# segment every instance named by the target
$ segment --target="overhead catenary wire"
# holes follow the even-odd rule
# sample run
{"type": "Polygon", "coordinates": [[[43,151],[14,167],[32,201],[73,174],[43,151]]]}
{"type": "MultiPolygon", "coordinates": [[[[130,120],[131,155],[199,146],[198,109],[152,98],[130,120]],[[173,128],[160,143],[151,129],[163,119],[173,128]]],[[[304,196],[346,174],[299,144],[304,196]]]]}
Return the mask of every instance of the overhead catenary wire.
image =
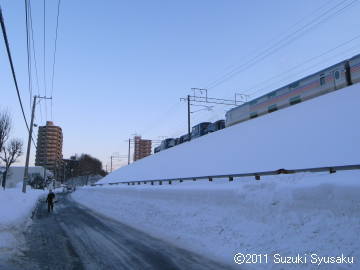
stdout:
{"type": "MultiPolygon", "coordinates": [[[[30,131],[28,123],[26,118],[20,93],[17,80],[14,66],[12,58],[9,44],[7,36],[5,24],[3,15],[1,6],[0,8],[0,22],[3,36],[5,44],[9,62],[10,64],[12,75],[16,90],[18,99],[21,109],[24,121],[25,121],[25,124],[28,131],[30,134],[30,131]]],[[[32,141],[36,149],[36,145],[31,133],[31,135],[32,141]]]]}
{"type": "Polygon", "coordinates": [[[219,85],[227,81],[235,76],[241,72],[245,71],[250,67],[256,64],[278,51],[303,35],[310,30],[334,16],[339,14],[356,3],[359,0],[353,0],[348,3],[348,0],[344,0],[339,3],[332,7],[331,7],[317,17],[313,19],[295,31],[284,37],[274,44],[270,46],[246,62],[234,68],[219,78],[215,80],[209,84],[204,88],[210,89],[214,88],[219,85]],[[341,5],[346,4],[343,6],[341,5]]]}
{"type": "MultiPolygon", "coordinates": [[[[297,21],[288,28],[277,37],[272,40],[266,43],[271,44],[272,44],[278,40],[282,37],[289,34],[289,31],[293,29],[297,26],[302,23],[309,17],[315,14],[320,10],[322,10],[329,4],[335,0],[330,0],[315,9],[310,13],[306,15],[297,21]]],[[[219,79],[224,75],[222,74],[227,74],[227,71],[237,67],[239,65],[233,64],[225,68],[224,69],[224,73],[218,75],[219,79]]],[[[214,80],[210,80],[209,83],[204,84],[206,85],[210,84],[210,83],[214,80]]],[[[257,51],[252,52],[256,54],[259,52],[257,51]]]]}
{"type": "Polygon", "coordinates": [[[261,91],[263,90],[261,89],[250,92],[250,89],[260,88],[258,87],[266,84],[265,83],[273,80],[274,79],[281,77],[285,74],[297,69],[303,66],[332,52],[338,49],[347,45],[356,40],[360,39],[360,34],[342,43],[320,54],[310,58],[294,66],[287,70],[269,78],[248,88],[249,88],[249,90],[245,91],[245,93],[250,93],[248,94],[252,96],[261,91]]]}
{"type": "MultiPolygon", "coordinates": [[[[58,34],[59,20],[60,8],[61,0],[58,0],[57,11],[56,25],[55,36],[55,40],[53,58],[52,74],[51,85],[51,97],[53,97],[54,85],[55,68],[56,60],[57,44],[58,34]]],[[[51,119],[53,119],[53,99],[51,99],[51,119]]]]}
{"type": "MultiPolygon", "coordinates": [[[[320,9],[321,9],[327,5],[331,2],[335,1],[334,0],[330,0],[325,3],[325,5],[323,5],[319,8],[318,8],[314,11],[311,13],[311,15],[316,12],[320,9]]],[[[153,130],[155,126],[158,126],[156,125],[151,125],[151,129],[149,126],[149,128],[145,128],[142,133],[144,133],[145,130],[145,133],[149,131],[149,130],[153,130]]],[[[300,24],[299,23],[303,22],[303,19],[306,19],[304,18],[298,21],[289,28],[292,29],[296,26],[300,24]]],[[[166,117],[170,116],[167,114],[169,113],[167,113],[162,114],[166,117]]],[[[161,124],[161,121],[157,121],[160,122],[161,124]]],[[[343,0],[346,1],[348,0],[343,0]]],[[[174,105],[176,105],[175,103],[174,105]]]]}
{"type": "MultiPolygon", "coordinates": [[[[345,52],[347,56],[350,52],[352,56],[353,55],[359,52],[360,44],[358,44],[348,49],[347,50],[334,55],[326,59],[323,59],[315,64],[298,71],[295,76],[298,78],[302,78],[308,75],[309,75],[309,69],[310,70],[317,69],[312,72],[310,72],[312,74],[320,70],[319,67],[324,68],[324,63],[330,63],[326,65],[329,66],[334,63],[333,62],[333,57],[343,56],[345,52]]],[[[261,92],[269,92],[268,88],[272,88],[271,89],[270,91],[274,90],[279,87],[279,83],[270,83],[270,84],[250,93],[251,97],[255,99],[255,96],[259,96],[261,92]],[[275,84],[278,87],[274,87],[275,84]]],[[[281,84],[280,87],[288,84],[289,83],[296,81],[296,79],[294,79],[294,74],[291,74],[283,77],[287,80],[286,81],[282,80],[280,80],[281,84]],[[288,78],[292,78],[289,82],[288,78]]],[[[282,74],[283,75],[287,73],[282,74]]]]}
{"type": "MultiPolygon", "coordinates": [[[[287,35],[279,40],[271,46],[267,48],[261,52],[252,59],[245,63],[240,66],[241,70],[239,71],[239,67],[234,68],[228,73],[223,76],[226,76],[216,80],[206,87],[205,88],[211,89],[219,85],[244,70],[271,55],[285,46],[289,44],[303,35],[320,24],[335,16],[339,14],[356,3],[359,0],[351,0],[353,1],[343,0],[332,5],[333,0],[326,2],[322,7],[328,6],[323,12],[323,8],[318,8],[310,14],[312,15],[319,10],[322,10],[318,17],[313,18],[304,25],[297,27],[295,31],[287,35]],[[331,6],[329,7],[328,3],[331,3],[331,6]],[[228,79],[227,76],[231,76],[228,79]]],[[[305,18],[295,23],[290,29],[294,29],[297,25],[298,26],[303,22],[305,18]]],[[[213,119],[214,115],[210,118],[213,119]]],[[[220,115],[217,112],[216,115],[220,115]]]]}

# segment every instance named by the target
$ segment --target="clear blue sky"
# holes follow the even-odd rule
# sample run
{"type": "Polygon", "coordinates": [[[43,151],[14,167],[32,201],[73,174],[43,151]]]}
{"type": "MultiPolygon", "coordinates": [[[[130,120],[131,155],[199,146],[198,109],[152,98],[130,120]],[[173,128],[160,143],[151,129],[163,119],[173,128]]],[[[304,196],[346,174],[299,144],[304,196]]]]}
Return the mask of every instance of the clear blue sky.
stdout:
{"type": "MultiPolygon", "coordinates": [[[[61,0],[61,7],[54,87],[52,117],[50,102],[37,107],[36,124],[43,125],[47,119],[62,127],[64,136],[63,154],[65,159],[75,153],[88,153],[102,160],[104,165],[110,162],[109,156],[114,153],[127,154],[127,144],[124,140],[137,133],[148,139],[159,139],[159,135],[172,137],[185,134],[187,129],[186,104],[180,102],[179,98],[189,94],[192,87],[208,87],[215,80],[237,67],[242,71],[223,83],[209,90],[209,96],[221,98],[232,98],[235,92],[247,94],[257,91],[252,97],[265,93],[339,61],[360,53],[360,37],[309,62],[306,61],[360,35],[360,2],[355,0],[317,0],[289,1],[285,0],[211,1],[207,0],[191,1],[77,1],[61,0]],[[302,34],[286,40],[282,47],[255,64],[242,67],[257,55],[289,34],[302,34]],[[270,81],[265,81],[280,74],[284,74],[270,81]],[[287,73],[292,67],[299,67],[287,73]]],[[[24,1],[16,0],[1,1],[21,93],[28,119],[30,115],[29,94],[27,84],[27,66],[24,1]]],[[[10,110],[13,120],[13,136],[22,138],[26,146],[26,129],[22,118],[5,52],[4,42],[0,41],[0,71],[1,89],[0,108],[10,110]]],[[[46,0],[46,71],[47,93],[51,93],[51,81],[57,0],[46,0]]],[[[43,70],[43,1],[32,0],[34,32],[40,88],[40,93],[44,95],[43,70]]],[[[220,119],[230,107],[219,106],[212,111],[204,111],[192,114],[192,124],[204,121],[220,119]]],[[[34,75],[34,93],[38,92],[34,75]]],[[[32,163],[34,160],[34,148],[32,148],[32,163]]],[[[25,161],[23,157],[19,165],[25,161]]],[[[116,162],[115,167],[122,163],[116,162]]]]}

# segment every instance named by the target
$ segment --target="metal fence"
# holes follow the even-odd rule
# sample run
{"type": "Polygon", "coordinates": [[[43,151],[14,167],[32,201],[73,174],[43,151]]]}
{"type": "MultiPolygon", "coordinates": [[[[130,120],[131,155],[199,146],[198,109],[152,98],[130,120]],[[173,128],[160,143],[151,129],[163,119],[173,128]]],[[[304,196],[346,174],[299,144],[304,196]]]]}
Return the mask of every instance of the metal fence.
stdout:
{"type": "Polygon", "coordinates": [[[309,172],[313,173],[322,172],[336,173],[337,171],[356,170],[360,170],[360,165],[347,165],[343,166],[339,166],[321,167],[301,169],[290,169],[292,170],[285,169],[281,169],[270,171],[266,171],[250,173],[230,174],[203,176],[185,177],[177,178],[156,179],[148,180],[138,180],[117,182],[113,182],[105,184],[91,184],[91,186],[115,185],[122,184],[132,185],[139,184],[149,184],[153,185],[157,183],[158,185],[162,185],[164,181],[164,183],[172,184],[172,182],[176,181],[180,182],[187,181],[191,181],[204,180],[213,181],[213,179],[226,178],[230,181],[232,181],[236,178],[247,177],[253,177],[257,180],[260,180],[262,176],[276,175],[285,174],[291,174],[309,172]]]}

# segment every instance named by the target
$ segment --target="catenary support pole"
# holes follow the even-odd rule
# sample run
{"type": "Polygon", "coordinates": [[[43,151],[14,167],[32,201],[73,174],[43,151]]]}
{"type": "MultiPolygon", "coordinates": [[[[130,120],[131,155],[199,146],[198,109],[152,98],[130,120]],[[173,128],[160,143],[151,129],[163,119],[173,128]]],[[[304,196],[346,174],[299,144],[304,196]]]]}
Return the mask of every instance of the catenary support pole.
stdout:
{"type": "Polygon", "coordinates": [[[112,172],[112,160],[113,156],[111,156],[111,161],[110,172],[112,172]]]}
{"type": "Polygon", "coordinates": [[[188,134],[189,140],[191,140],[190,125],[190,95],[187,96],[188,108],[188,134]]]}
{"type": "Polygon", "coordinates": [[[128,166],[130,163],[130,148],[131,140],[129,137],[128,146],[128,166]]]}

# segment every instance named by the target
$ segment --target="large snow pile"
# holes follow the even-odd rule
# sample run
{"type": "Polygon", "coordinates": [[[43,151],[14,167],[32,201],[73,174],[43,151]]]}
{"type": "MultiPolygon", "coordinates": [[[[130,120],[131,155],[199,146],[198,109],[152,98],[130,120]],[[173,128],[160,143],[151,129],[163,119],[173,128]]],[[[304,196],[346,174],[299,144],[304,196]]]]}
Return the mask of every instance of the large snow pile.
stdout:
{"type": "Polygon", "coordinates": [[[236,179],[233,183],[222,180],[175,183],[168,185],[103,186],[78,189],[72,196],[78,202],[101,213],[175,244],[212,258],[216,258],[234,266],[233,258],[236,253],[251,254],[269,254],[269,264],[243,265],[238,269],[318,269],[315,264],[310,263],[312,253],[321,256],[347,256],[354,257],[354,264],[329,264],[321,263],[319,269],[360,269],[360,243],[358,239],[360,232],[360,171],[347,171],[334,174],[322,173],[272,176],[264,177],[259,181],[248,178],[236,179]],[[278,265],[273,263],[274,254],[285,256],[307,256],[307,264],[278,265]]]}
{"type": "Polygon", "coordinates": [[[282,168],[291,169],[341,165],[360,164],[360,125],[357,124],[360,113],[360,83],[328,94],[264,116],[247,121],[177,146],[147,157],[115,171],[98,182],[103,183],[134,180],[145,180],[199,176],[222,174],[256,172],[260,171],[275,170],[282,168]]]}
{"type": "MultiPolygon", "coordinates": [[[[242,178],[230,183],[223,180],[188,182],[165,185],[106,186],[81,189],[72,195],[76,200],[93,209],[118,220],[202,254],[232,263],[234,253],[268,254],[270,260],[276,253],[285,256],[307,256],[308,264],[277,265],[272,263],[252,265],[242,265],[239,269],[312,269],[316,266],[310,263],[311,254],[328,257],[341,255],[354,257],[354,264],[320,264],[320,269],[360,269],[360,243],[357,238],[360,233],[360,171],[347,172],[285,175],[263,177],[260,181],[242,178]]],[[[177,146],[140,160],[128,166],[118,169],[98,182],[105,183],[138,180],[173,179],[185,177],[254,172],[281,169],[291,169],[341,165],[360,164],[360,127],[357,123],[360,112],[360,83],[317,98],[225,129],[177,146]]]]}
{"type": "Polygon", "coordinates": [[[25,194],[21,192],[22,184],[14,188],[10,188],[5,190],[0,190],[0,261],[6,258],[15,251],[21,241],[21,232],[23,232],[35,206],[39,198],[47,193],[41,190],[32,190],[29,186],[25,194]]]}

